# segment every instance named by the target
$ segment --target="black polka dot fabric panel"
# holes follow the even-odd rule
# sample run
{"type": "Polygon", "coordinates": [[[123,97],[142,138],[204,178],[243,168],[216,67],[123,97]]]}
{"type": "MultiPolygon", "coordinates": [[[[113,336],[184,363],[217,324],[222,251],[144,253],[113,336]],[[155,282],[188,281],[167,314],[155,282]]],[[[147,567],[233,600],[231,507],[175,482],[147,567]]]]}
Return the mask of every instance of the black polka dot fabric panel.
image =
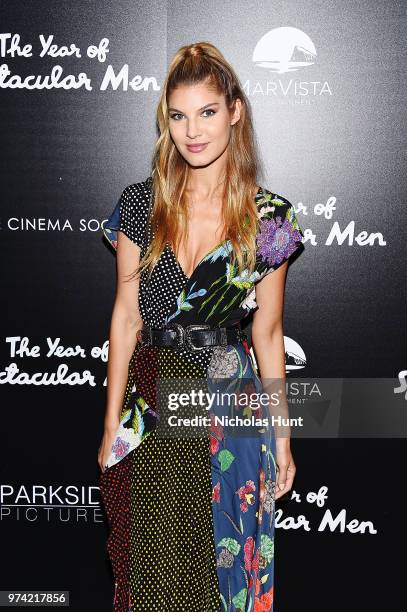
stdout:
{"type": "Polygon", "coordinates": [[[120,199],[120,221],[119,230],[125,234],[128,238],[141,247],[145,238],[145,232],[147,225],[149,202],[150,202],[148,186],[146,182],[143,182],[127,186],[122,193],[120,199]]]}

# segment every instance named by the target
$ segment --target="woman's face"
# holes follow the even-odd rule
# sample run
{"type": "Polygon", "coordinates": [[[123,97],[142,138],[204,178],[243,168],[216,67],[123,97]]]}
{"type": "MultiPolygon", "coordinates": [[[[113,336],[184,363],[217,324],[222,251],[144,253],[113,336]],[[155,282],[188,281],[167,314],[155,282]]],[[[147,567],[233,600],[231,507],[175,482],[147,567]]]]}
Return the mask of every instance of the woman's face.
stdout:
{"type": "Polygon", "coordinates": [[[206,166],[220,157],[226,150],[229,142],[232,126],[240,117],[241,101],[237,98],[234,112],[231,114],[227,107],[224,95],[216,93],[204,83],[194,85],[180,86],[170,94],[168,102],[169,128],[172,139],[177,149],[184,159],[193,167],[206,166]]]}

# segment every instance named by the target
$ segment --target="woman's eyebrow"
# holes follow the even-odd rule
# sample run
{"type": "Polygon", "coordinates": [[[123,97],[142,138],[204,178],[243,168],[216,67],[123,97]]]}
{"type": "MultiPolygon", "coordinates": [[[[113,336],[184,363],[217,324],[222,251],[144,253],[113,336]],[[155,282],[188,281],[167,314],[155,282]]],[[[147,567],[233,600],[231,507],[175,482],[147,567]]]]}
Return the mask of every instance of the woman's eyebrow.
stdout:
{"type": "MultiPolygon", "coordinates": [[[[210,106],[217,105],[219,105],[219,102],[212,102],[214,103],[209,103],[197,110],[201,111],[205,109],[210,106]]],[[[176,109],[172,107],[170,107],[169,106],[168,111],[174,111],[182,113],[183,112],[178,109],[176,109]]]]}

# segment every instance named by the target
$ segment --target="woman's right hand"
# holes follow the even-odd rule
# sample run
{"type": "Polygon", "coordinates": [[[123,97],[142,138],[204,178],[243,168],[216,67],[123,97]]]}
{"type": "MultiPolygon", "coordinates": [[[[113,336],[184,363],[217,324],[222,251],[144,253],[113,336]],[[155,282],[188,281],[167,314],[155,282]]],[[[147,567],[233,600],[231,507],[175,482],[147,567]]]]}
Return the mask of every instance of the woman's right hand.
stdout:
{"type": "Polygon", "coordinates": [[[102,439],[98,452],[98,463],[102,473],[104,473],[106,464],[111,453],[112,446],[119,426],[119,421],[114,425],[110,425],[104,429],[104,433],[102,439]]]}

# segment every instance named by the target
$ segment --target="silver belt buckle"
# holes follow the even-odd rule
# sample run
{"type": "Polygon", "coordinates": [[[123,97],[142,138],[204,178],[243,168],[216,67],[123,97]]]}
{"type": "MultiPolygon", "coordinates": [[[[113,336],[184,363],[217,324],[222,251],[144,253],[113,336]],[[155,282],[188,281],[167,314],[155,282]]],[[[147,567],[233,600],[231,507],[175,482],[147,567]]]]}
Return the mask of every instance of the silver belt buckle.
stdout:
{"type": "Polygon", "coordinates": [[[195,346],[191,338],[191,331],[196,330],[205,329],[209,329],[212,327],[208,324],[189,324],[191,325],[187,325],[185,329],[186,333],[186,341],[189,348],[193,351],[200,351],[205,349],[209,347],[207,346],[195,346]]]}
{"type": "Polygon", "coordinates": [[[185,342],[185,336],[186,336],[185,332],[185,328],[180,324],[176,323],[173,323],[167,327],[171,330],[173,327],[177,334],[177,348],[181,348],[184,346],[185,342]]]}

